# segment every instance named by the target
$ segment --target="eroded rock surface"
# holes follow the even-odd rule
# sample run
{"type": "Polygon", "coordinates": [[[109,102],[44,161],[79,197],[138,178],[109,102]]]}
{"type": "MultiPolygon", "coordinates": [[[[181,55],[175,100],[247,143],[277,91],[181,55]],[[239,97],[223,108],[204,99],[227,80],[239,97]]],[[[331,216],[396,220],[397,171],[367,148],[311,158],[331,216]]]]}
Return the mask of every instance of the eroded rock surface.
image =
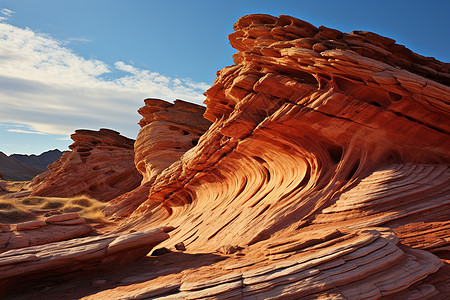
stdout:
{"type": "MultiPolygon", "coordinates": [[[[373,33],[359,31],[344,33],[322,26],[318,28],[306,22],[287,16],[249,15],[236,22],[230,42],[239,52],[234,55],[235,64],[220,71],[214,84],[207,92],[205,117],[213,123],[196,145],[157,177],[149,188],[149,197],[123,224],[123,229],[135,228],[139,229],[164,224],[175,226],[170,239],[162,244],[169,246],[183,241],[187,250],[213,252],[219,247],[229,245],[247,247],[285,239],[330,226],[343,232],[375,226],[386,226],[397,231],[407,244],[414,246],[402,229],[408,224],[418,224],[431,220],[444,231],[427,230],[427,243],[415,248],[425,249],[435,242],[441,253],[447,248],[450,232],[443,227],[448,221],[450,141],[449,136],[449,65],[414,53],[392,40],[373,33]]],[[[420,267],[407,260],[397,269],[406,279],[405,284],[378,289],[368,288],[368,299],[406,291],[411,285],[430,294],[443,293],[422,280],[428,275],[436,272],[442,264],[438,258],[428,253],[400,246],[398,254],[415,260],[430,259],[434,267],[423,274],[420,267]],[[410,268],[417,269],[417,278],[410,274],[410,268]]],[[[270,292],[272,297],[298,296],[305,287],[324,286],[318,282],[309,284],[282,284],[283,288],[270,292]]],[[[377,285],[378,279],[369,276],[368,282],[352,283],[338,267],[335,275],[343,280],[340,284],[356,291],[363,286],[377,285]]],[[[221,292],[239,295],[250,286],[239,280],[222,281],[221,292]]],[[[323,290],[310,291],[313,295],[359,298],[354,292],[333,289],[331,285],[323,290]]],[[[389,272],[392,263],[365,265],[367,274],[389,272]]],[[[208,295],[206,286],[199,295],[193,298],[208,295]]],[[[180,293],[174,297],[192,297],[180,293]]],[[[287,251],[277,250],[280,257],[287,251]]],[[[267,281],[267,286],[273,286],[274,282],[267,281]]],[[[296,247],[279,245],[289,249],[296,247]]],[[[264,293],[262,286],[258,293],[264,293]]]]}
{"type": "Polygon", "coordinates": [[[85,224],[86,220],[77,213],[67,213],[58,215],[50,216],[43,220],[36,220],[28,221],[16,224],[1,225],[0,238],[0,253],[12,249],[22,248],[39,245],[62,241],[82,236],[88,235],[92,230],[92,228],[89,224],[85,224]]]}
{"type": "MultiPolygon", "coordinates": [[[[404,168],[415,164],[424,177],[435,169],[437,181],[427,182],[409,178],[412,185],[436,184],[442,196],[432,200],[445,208],[449,193],[443,189],[448,181],[446,165],[449,160],[450,141],[448,131],[450,88],[442,83],[447,83],[449,65],[414,53],[390,39],[366,32],[343,33],[323,27],[317,28],[305,22],[286,16],[251,15],[242,18],[234,25],[235,33],[230,35],[230,42],[239,52],[234,55],[235,64],[220,71],[214,84],[207,92],[207,108],[205,116],[214,123],[194,147],[181,157],[179,164],[174,164],[161,174],[150,188],[149,200],[142,204],[131,217],[127,225],[139,227],[154,223],[167,222],[178,228],[172,236],[178,241],[183,241],[188,249],[212,250],[221,245],[234,244],[243,245],[256,243],[283,229],[298,228],[315,219],[317,214],[330,210],[338,198],[346,196],[362,180],[377,170],[404,168]]],[[[406,196],[398,210],[408,210],[419,200],[406,196]]],[[[387,172],[375,186],[388,184],[392,174],[387,172]]],[[[425,191],[420,199],[429,200],[425,191]]],[[[385,186],[386,191],[394,186],[385,186]]],[[[427,202],[423,206],[434,204],[427,202]]]]}
{"type": "Polygon", "coordinates": [[[138,112],[143,116],[139,123],[141,127],[135,145],[135,163],[138,170],[143,176],[143,183],[151,181],[152,183],[157,175],[176,161],[188,150],[197,144],[200,137],[210,126],[211,122],[203,118],[205,107],[180,100],[175,100],[173,104],[160,99],[146,99],[144,107],[140,108],[138,112]]]}
{"type": "Polygon", "coordinates": [[[111,206],[106,208],[105,212],[119,216],[127,216],[143,202],[147,199],[150,187],[160,173],[174,163],[178,162],[182,155],[197,144],[200,137],[209,127],[212,123],[203,117],[205,111],[205,107],[181,100],[175,100],[173,104],[163,100],[150,98],[145,100],[145,105],[138,111],[142,118],[139,123],[141,127],[134,146],[136,168],[143,177],[140,187],[133,190],[115,199],[111,202],[111,206]]]}
{"type": "Polygon", "coordinates": [[[168,238],[168,234],[159,228],[143,232],[137,232],[119,235],[112,234],[93,237],[87,237],[19,249],[10,250],[0,254],[0,267],[2,271],[0,275],[1,282],[0,291],[5,291],[10,283],[18,284],[18,282],[29,281],[34,278],[54,276],[60,274],[65,274],[81,270],[87,270],[91,268],[107,267],[112,268],[129,263],[143,257],[156,245],[160,242],[168,238]]]}
{"type": "Polygon", "coordinates": [[[108,201],[139,186],[141,178],[134,165],[134,154],[133,150],[134,140],[127,138],[112,130],[106,129],[100,129],[99,131],[83,130],[77,130],[71,137],[74,143],[68,147],[73,151],[64,153],[58,161],[49,166],[49,171],[37,176],[32,182],[31,186],[33,190],[32,195],[38,196],[61,197],[68,197],[82,194],[86,194],[102,201],[108,201]]]}
{"type": "MultiPolygon", "coordinates": [[[[357,31],[350,33],[313,25],[289,16],[249,15],[237,20],[229,43],[239,51],[234,56],[234,65],[219,71],[215,83],[207,92],[205,117],[213,123],[193,123],[201,109],[182,102],[169,103],[149,98],[142,110],[141,131],[136,142],[136,165],[143,178],[141,186],[114,200],[109,207],[109,214],[126,217],[116,233],[127,235],[130,230],[142,231],[162,226],[173,226],[168,239],[161,242],[161,246],[172,250],[175,245],[184,244],[183,257],[199,252],[212,254],[221,258],[173,264],[174,253],[166,253],[157,259],[166,271],[157,269],[135,270],[137,274],[84,295],[86,299],[241,299],[377,299],[384,296],[399,299],[444,299],[450,293],[449,248],[450,176],[448,167],[450,160],[450,108],[450,65],[418,55],[391,39],[368,32],[357,31]]],[[[29,259],[18,252],[14,259],[29,259]]]]}

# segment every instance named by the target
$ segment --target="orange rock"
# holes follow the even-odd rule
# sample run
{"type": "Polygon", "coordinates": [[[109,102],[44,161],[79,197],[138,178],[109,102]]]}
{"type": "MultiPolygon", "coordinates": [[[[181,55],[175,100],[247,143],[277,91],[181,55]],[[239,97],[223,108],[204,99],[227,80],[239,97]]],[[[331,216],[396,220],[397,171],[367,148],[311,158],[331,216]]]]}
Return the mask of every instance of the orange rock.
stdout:
{"type": "MultiPolygon", "coordinates": [[[[318,242],[325,251],[332,249],[331,244],[335,228],[342,232],[382,225],[394,229],[404,225],[448,218],[448,165],[450,158],[449,120],[450,78],[449,73],[450,65],[418,55],[389,39],[372,33],[357,31],[347,34],[322,26],[318,28],[289,16],[250,15],[241,18],[235,25],[229,41],[239,52],[234,55],[234,65],[220,70],[214,84],[207,92],[205,117],[213,123],[199,140],[198,144],[152,179],[148,197],[124,222],[122,229],[141,229],[170,224],[176,228],[162,245],[167,247],[182,241],[190,251],[210,252],[227,245],[245,245],[257,253],[265,242],[289,241],[265,252],[275,261],[315,247],[318,242]],[[300,241],[290,241],[288,237],[301,236],[300,241]],[[323,236],[311,234],[325,229],[323,236]]],[[[392,256],[376,252],[373,264],[362,267],[362,261],[370,260],[370,250],[362,250],[353,256],[361,258],[360,278],[368,276],[365,281],[355,281],[347,272],[354,264],[345,265],[345,259],[330,262],[319,268],[304,271],[297,279],[262,279],[255,288],[248,288],[245,279],[227,280],[190,295],[185,291],[172,297],[198,297],[239,292],[266,297],[321,295],[336,285],[340,288],[326,293],[357,299],[362,286],[367,295],[389,295],[405,290],[413,283],[420,284],[423,277],[412,275],[410,267],[423,274],[433,274],[443,265],[436,256],[423,251],[401,250],[388,246],[392,256]],[[417,261],[429,261],[430,267],[423,268],[406,258],[409,254],[415,256],[417,261]],[[305,279],[315,275],[332,284],[328,287],[305,279]],[[404,276],[397,284],[389,285],[395,276],[404,276]],[[396,263],[400,266],[397,273],[389,268],[396,263]],[[381,271],[382,277],[371,276],[381,271]]],[[[444,240],[436,244],[437,249],[445,251],[450,232],[446,230],[438,235],[444,240]]],[[[388,240],[399,241],[392,232],[388,240]]],[[[429,237],[436,236],[436,230],[429,230],[429,237]]],[[[400,240],[407,235],[398,229],[400,240]]],[[[316,259],[313,251],[309,259],[316,259]]]]}
{"type": "Polygon", "coordinates": [[[39,220],[35,220],[33,221],[23,222],[16,225],[16,230],[20,231],[23,230],[27,230],[39,228],[45,226],[46,226],[46,222],[39,220]]]}
{"type": "Polygon", "coordinates": [[[140,108],[138,112],[143,116],[138,125],[142,127],[135,143],[135,162],[137,170],[143,175],[143,183],[155,180],[156,176],[169,166],[176,161],[188,150],[197,144],[200,137],[208,128],[211,123],[202,117],[205,108],[201,106],[180,100],[175,100],[174,104],[158,99],[146,99],[144,107],[140,108]]]}
{"type": "MultiPolygon", "coordinates": [[[[145,275],[125,278],[126,285],[109,287],[86,298],[131,298],[162,297],[166,299],[237,298],[317,298],[376,299],[381,297],[420,298],[444,297],[450,292],[445,284],[450,277],[446,265],[449,255],[450,130],[450,65],[416,54],[393,40],[370,32],[357,31],[346,33],[321,26],[319,28],[290,16],[275,17],[261,14],[245,16],[238,20],[229,39],[238,52],[233,56],[235,64],[219,71],[214,84],[206,93],[204,117],[213,124],[198,119],[203,109],[183,102],[170,103],[148,98],[142,110],[141,130],[135,146],[137,170],[144,176],[141,186],[115,199],[108,208],[110,214],[126,216],[117,231],[125,235],[91,247],[97,256],[106,247],[123,253],[140,240],[124,233],[133,230],[140,231],[163,226],[172,226],[169,237],[160,246],[168,248],[182,242],[188,251],[177,254],[208,253],[239,244],[239,253],[158,276],[145,275]]],[[[23,255],[13,259],[36,262],[33,256],[23,255]]],[[[5,256],[5,266],[12,259],[5,256]]],[[[171,265],[173,256],[166,254],[171,265]]]]}
{"type": "Polygon", "coordinates": [[[53,215],[49,217],[46,218],[45,222],[50,223],[54,222],[58,222],[70,220],[76,219],[80,218],[80,217],[79,213],[73,212],[72,213],[68,213],[53,215]]]}
{"type": "Polygon", "coordinates": [[[147,199],[149,187],[163,171],[175,162],[179,160],[182,155],[197,144],[201,136],[209,127],[211,123],[203,117],[204,107],[181,100],[175,100],[173,104],[159,99],[146,99],[144,107],[140,108],[138,112],[143,116],[138,125],[142,127],[139,133],[134,146],[136,168],[143,177],[140,187],[133,190],[113,200],[110,206],[105,209],[105,213],[117,216],[127,216],[143,202],[147,199]]]}
{"type": "Polygon", "coordinates": [[[39,196],[68,197],[83,194],[90,195],[101,201],[108,201],[138,186],[141,178],[134,166],[134,155],[133,148],[134,140],[122,136],[117,132],[107,129],[100,129],[99,131],[77,130],[71,137],[75,142],[69,147],[73,151],[64,153],[58,161],[49,166],[49,171],[39,175],[31,182],[32,195],[39,196]]]}

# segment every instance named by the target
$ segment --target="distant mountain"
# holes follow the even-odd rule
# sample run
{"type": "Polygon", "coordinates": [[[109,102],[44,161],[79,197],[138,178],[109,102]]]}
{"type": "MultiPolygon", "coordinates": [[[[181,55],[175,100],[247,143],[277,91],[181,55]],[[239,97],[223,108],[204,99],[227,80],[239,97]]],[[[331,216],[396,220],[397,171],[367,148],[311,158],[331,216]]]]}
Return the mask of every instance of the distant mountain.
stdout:
{"type": "Polygon", "coordinates": [[[54,150],[47,151],[39,155],[34,155],[13,154],[9,156],[0,151],[0,172],[5,180],[12,180],[17,181],[26,180],[30,180],[35,177],[35,176],[48,170],[47,166],[52,163],[56,160],[60,158],[63,152],[56,149],[54,150]]]}
{"type": "Polygon", "coordinates": [[[12,157],[18,160],[24,164],[26,165],[42,171],[43,172],[48,170],[47,167],[50,164],[61,157],[62,153],[60,150],[56,149],[54,150],[46,151],[39,155],[32,154],[32,155],[17,154],[13,154],[9,156],[12,157]]]}

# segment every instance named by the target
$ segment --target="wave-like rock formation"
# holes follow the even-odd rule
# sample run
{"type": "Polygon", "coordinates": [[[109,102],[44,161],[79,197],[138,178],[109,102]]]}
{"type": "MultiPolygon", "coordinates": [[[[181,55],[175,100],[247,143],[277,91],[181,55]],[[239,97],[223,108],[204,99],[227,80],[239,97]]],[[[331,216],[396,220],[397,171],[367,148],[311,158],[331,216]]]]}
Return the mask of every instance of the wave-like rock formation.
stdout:
{"type": "MultiPolygon", "coordinates": [[[[358,31],[347,33],[321,26],[317,27],[289,16],[249,15],[239,19],[229,37],[231,45],[239,51],[234,56],[234,64],[219,71],[214,84],[207,92],[205,117],[211,124],[197,117],[201,109],[183,102],[169,103],[149,98],[142,109],[141,131],[135,145],[135,161],[137,169],[143,176],[141,186],[113,200],[107,209],[109,214],[125,218],[115,233],[140,232],[159,227],[173,228],[168,239],[160,242],[162,246],[190,253],[210,253],[214,258],[190,258],[163,274],[157,268],[123,279],[119,285],[105,287],[89,294],[86,299],[354,299],[376,299],[384,296],[399,299],[444,299],[449,293],[450,222],[450,169],[450,122],[450,65],[416,54],[393,40],[370,32],[358,31]]],[[[175,263],[169,253],[163,267],[175,263]]]]}
{"type": "MultiPolygon", "coordinates": [[[[288,228],[299,228],[314,221],[318,213],[324,214],[339,199],[345,203],[346,192],[353,190],[362,179],[372,174],[375,170],[408,168],[407,164],[423,164],[417,168],[436,172],[444,182],[432,181],[440,189],[448,185],[446,165],[450,157],[449,122],[448,106],[450,97],[450,88],[438,82],[448,83],[448,65],[430,58],[421,57],[390,39],[371,33],[358,31],[348,34],[323,27],[317,28],[305,22],[286,16],[251,15],[240,19],[234,26],[235,32],[230,35],[230,42],[239,52],[234,55],[235,64],[220,71],[214,84],[207,92],[205,117],[214,122],[209,130],[200,138],[198,145],[181,157],[180,161],[161,174],[151,187],[148,201],[140,206],[130,218],[129,225],[140,227],[166,222],[178,228],[172,235],[172,239],[184,241],[186,245],[199,250],[210,250],[218,245],[231,244],[248,245],[266,239],[276,232],[288,228]],[[161,204],[154,210],[154,202],[161,204]]],[[[395,175],[387,172],[377,185],[390,191],[395,185],[387,186],[395,175]]],[[[402,202],[401,208],[408,209],[421,200],[405,196],[410,202],[402,202]]],[[[430,184],[423,181],[416,183],[413,175],[405,173],[411,185],[430,184]]],[[[386,197],[385,207],[397,199],[386,197]]],[[[422,206],[434,206],[433,201],[425,201],[422,206]]],[[[448,199],[448,191],[442,190],[443,198],[448,199]]],[[[435,200],[441,205],[445,205],[438,196],[435,200]]],[[[422,201],[429,194],[425,191],[422,195],[422,201]]]]}
{"type": "Polygon", "coordinates": [[[106,129],[100,129],[99,131],[85,130],[77,130],[71,137],[74,143],[68,147],[73,151],[65,152],[62,157],[50,166],[48,171],[36,177],[31,184],[33,190],[32,195],[36,196],[67,197],[86,194],[102,201],[108,201],[139,186],[142,177],[137,171],[134,165],[134,140],[127,138],[112,130],[106,129]]]}
{"type": "MultiPolygon", "coordinates": [[[[449,181],[450,142],[449,135],[449,65],[414,53],[390,39],[370,32],[357,31],[346,33],[324,27],[317,28],[306,22],[287,16],[251,15],[241,18],[235,25],[229,41],[239,52],[234,55],[235,65],[220,70],[214,84],[207,92],[205,117],[213,123],[207,132],[200,137],[198,144],[160,174],[149,189],[148,199],[124,222],[122,229],[143,229],[161,225],[177,227],[163,245],[171,246],[182,241],[189,251],[213,251],[220,247],[247,247],[307,235],[311,240],[301,241],[307,244],[314,240],[312,233],[329,227],[343,232],[384,225],[407,237],[404,227],[431,221],[431,227],[445,230],[424,230],[424,241],[406,239],[405,243],[419,249],[448,249],[449,181]]],[[[259,292],[271,291],[266,297],[298,297],[304,288],[322,286],[324,291],[351,298],[358,298],[356,291],[362,286],[367,286],[367,297],[374,298],[403,291],[438,270],[442,264],[435,256],[401,247],[391,259],[384,254],[385,263],[364,264],[362,274],[394,274],[390,268],[394,263],[399,263],[396,275],[406,279],[404,283],[384,289],[368,287],[377,285],[378,280],[371,276],[364,283],[350,280],[328,285],[307,280],[307,274],[297,283],[293,278],[280,281],[281,288],[273,289],[277,277],[268,277],[259,292]],[[414,256],[414,263],[398,259],[414,256]],[[333,288],[348,285],[349,292],[333,288]],[[432,268],[422,269],[421,264],[429,264],[432,268]]],[[[214,285],[226,284],[223,291],[240,293],[252,287],[241,278],[233,284],[217,279],[214,285]]],[[[352,263],[346,268],[343,260],[339,260],[342,270],[330,271],[319,270],[314,276],[326,278],[327,271],[346,279],[345,273],[359,266],[352,263]]],[[[273,254],[299,250],[295,239],[279,246],[284,250],[269,250],[273,254]]],[[[361,260],[368,262],[372,250],[361,251],[361,260]]],[[[432,295],[438,291],[424,283],[432,295]]],[[[192,297],[185,294],[177,294],[173,297],[192,297]]],[[[210,288],[205,286],[195,290],[210,288]]]]}

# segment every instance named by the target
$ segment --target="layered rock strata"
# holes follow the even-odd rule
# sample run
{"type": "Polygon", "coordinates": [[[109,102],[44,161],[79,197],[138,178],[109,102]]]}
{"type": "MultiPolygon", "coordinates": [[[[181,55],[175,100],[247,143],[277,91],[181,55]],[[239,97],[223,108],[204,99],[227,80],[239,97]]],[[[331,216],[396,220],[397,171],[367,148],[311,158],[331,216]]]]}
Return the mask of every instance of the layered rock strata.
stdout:
{"type": "MultiPolygon", "coordinates": [[[[381,168],[400,168],[405,164],[429,164],[423,169],[436,170],[436,176],[442,176],[435,183],[439,188],[447,184],[445,166],[450,159],[448,131],[450,88],[443,84],[448,82],[449,65],[414,53],[390,39],[371,33],[358,31],[348,34],[323,27],[317,28],[305,22],[286,16],[251,15],[242,18],[234,25],[235,33],[230,35],[230,42],[239,52],[234,55],[235,64],[220,71],[214,84],[207,92],[205,117],[214,123],[200,139],[197,145],[159,176],[150,189],[149,200],[141,205],[131,217],[128,226],[142,227],[166,222],[179,228],[173,233],[174,239],[199,250],[210,250],[218,245],[233,244],[246,245],[258,242],[285,228],[299,228],[315,219],[316,215],[334,203],[361,180],[381,168]]],[[[444,208],[448,199],[448,193],[445,189],[435,201],[444,208]]],[[[415,204],[404,201],[398,210],[407,210],[415,204]]],[[[391,176],[387,174],[380,180],[380,184],[387,184],[391,176]]],[[[406,198],[418,203],[428,193],[424,193],[417,199],[406,198]]],[[[416,182],[410,176],[411,184],[426,184],[422,181],[416,182]]],[[[435,205],[427,200],[422,206],[435,205]]],[[[386,186],[387,191],[394,186],[386,186]]]]}
{"type": "Polygon", "coordinates": [[[143,116],[139,123],[141,127],[134,146],[135,154],[135,164],[138,171],[143,177],[140,187],[113,200],[110,206],[105,209],[106,213],[114,214],[116,216],[127,216],[143,202],[147,199],[149,189],[157,177],[164,170],[174,163],[178,162],[181,156],[188,150],[197,145],[199,139],[209,127],[212,123],[203,117],[205,111],[205,107],[177,99],[173,104],[159,99],[151,98],[144,100],[145,105],[137,111],[143,116]]]}
{"type": "MultiPolygon", "coordinates": [[[[204,252],[221,258],[192,266],[185,262],[158,276],[151,269],[141,276],[132,276],[85,298],[236,299],[376,299],[383,297],[402,299],[444,299],[449,293],[449,223],[450,101],[450,65],[414,53],[390,39],[370,32],[356,31],[349,33],[313,25],[289,16],[249,15],[237,20],[229,43],[239,51],[234,56],[234,65],[219,71],[215,83],[207,92],[205,117],[212,123],[203,134],[180,122],[178,127],[166,122],[180,104],[185,109],[186,103],[171,104],[150,98],[140,112],[143,116],[141,132],[136,143],[136,166],[143,176],[142,185],[109,206],[109,213],[121,216],[130,214],[116,232],[126,234],[131,230],[143,231],[160,226],[173,226],[170,237],[160,243],[171,250],[176,245],[184,245],[182,254],[204,252]],[[163,160],[157,153],[167,146],[163,160]],[[168,137],[170,130],[180,140],[168,137]],[[190,145],[182,155],[183,146],[190,145]]],[[[161,258],[165,267],[173,263],[169,254],[166,262],[161,258]]]]}
{"type": "Polygon", "coordinates": [[[165,169],[175,162],[188,150],[197,145],[199,139],[212,123],[204,118],[205,107],[181,100],[175,100],[173,104],[163,100],[157,99],[145,99],[145,106],[137,111],[143,116],[139,123],[141,127],[135,143],[135,164],[137,169],[143,177],[142,183],[153,182],[158,175],[165,169]]]}
{"type": "Polygon", "coordinates": [[[74,143],[68,147],[73,151],[64,153],[58,161],[49,166],[49,171],[39,175],[32,182],[31,186],[34,196],[67,197],[86,194],[102,201],[108,201],[139,186],[141,178],[134,165],[134,140],[127,138],[112,130],[106,129],[100,129],[99,131],[83,130],[77,130],[71,137],[74,143]]]}
{"type": "Polygon", "coordinates": [[[102,267],[112,268],[129,263],[143,257],[156,245],[160,242],[168,238],[168,234],[164,231],[164,227],[143,232],[137,232],[119,235],[110,234],[101,236],[80,238],[43,245],[11,250],[0,254],[0,267],[2,271],[0,275],[1,282],[0,287],[0,292],[4,292],[11,283],[17,284],[19,282],[27,281],[44,276],[51,276],[102,267]]]}
{"type": "MultiPolygon", "coordinates": [[[[216,299],[373,299],[401,292],[402,296],[410,299],[415,297],[429,297],[439,293],[432,285],[425,283],[403,292],[414,283],[439,269],[443,264],[437,257],[427,252],[410,249],[400,245],[392,232],[382,228],[371,228],[364,230],[346,233],[330,230],[309,232],[308,240],[304,234],[292,238],[291,242],[272,244],[265,243],[257,246],[270,250],[273,257],[279,250],[285,254],[281,257],[264,259],[249,256],[231,257],[213,265],[183,272],[183,276],[175,277],[170,275],[140,282],[134,287],[125,284],[117,288],[92,295],[85,299],[119,298],[130,299],[205,299],[209,297],[216,299]],[[296,237],[305,240],[301,245],[296,237]],[[395,269],[390,268],[395,265],[395,269]]],[[[250,247],[254,252],[257,247],[250,247]]]]}
{"type": "MultiPolygon", "coordinates": [[[[188,251],[213,251],[221,246],[250,247],[300,236],[304,233],[331,227],[344,232],[376,226],[387,226],[396,230],[400,238],[408,236],[402,230],[409,224],[419,224],[430,221],[444,231],[427,230],[426,242],[415,248],[430,249],[434,244],[441,254],[446,251],[450,234],[445,225],[448,221],[450,141],[449,136],[449,65],[414,53],[392,40],[373,33],[358,31],[344,33],[321,26],[317,28],[306,22],[287,16],[250,15],[242,18],[236,23],[229,43],[239,51],[234,56],[235,65],[220,70],[214,84],[207,92],[205,117],[214,123],[200,138],[198,144],[154,179],[148,199],[123,224],[122,229],[140,229],[167,224],[176,227],[164,245],[170,246],[182,241],[188,251]]],[[[367,290],[368,299],[406,291],[413,283],[418,290],[427,290],[430,295],[442,292],[422,280],[442,267],[438,258],[426,252],[408,249],[400,245],[406,256],[419,264],[407,261],[398,265],[398,276],[408,278],[401,286],[367,290]],[[429,260],[434,267],[421,274],[421,259],[429,260]],[[409,273],[413,268],[417,271],[418,277],[409,273]]],[[[342,281],[310,293],[358,299],[358,295],[333,287],[343,285],[356,291],[362,286],[377,285],[378,280],[372,276],[365,282],[342,281]]],[[[268,297],[298,296],[308,286],[325,286],[319,281],[311,285],[287,284],[283,280],[284,287],[273,291],[268,297]]],[[[221,293],[240,294],[251,285],[239,280],[222,280],[221,293]]],[[[364,274],[389,273],[392,263],[366,264],[364,274]]],[[[271,249],[270,253],[283,257],[286,251],[271,249]]],[[[345,279],[345,267],[333,274],[345,279]]],[[[361,251],[362,260],[369,259],[369,251],[361,251]]],[[[283,249],[294,249],[298,246],[279,245],[283,249]]],[[[205,297],[180,294],[173,297],[205,297]]],[[[262,288],[256,293],[264,293],[268,287],[262,288]]]]}
{"type": "Polygon", "coordinates": [[[77,213],[67,213],[48,217],[43,220],[36,220],[19,223],[18,224],[0,225],[0,253],[12,249],[22,248],[61,241],[87,235],[92,232],[92,228],[89,224],[85,224],[86,220],[77,213]]]}

